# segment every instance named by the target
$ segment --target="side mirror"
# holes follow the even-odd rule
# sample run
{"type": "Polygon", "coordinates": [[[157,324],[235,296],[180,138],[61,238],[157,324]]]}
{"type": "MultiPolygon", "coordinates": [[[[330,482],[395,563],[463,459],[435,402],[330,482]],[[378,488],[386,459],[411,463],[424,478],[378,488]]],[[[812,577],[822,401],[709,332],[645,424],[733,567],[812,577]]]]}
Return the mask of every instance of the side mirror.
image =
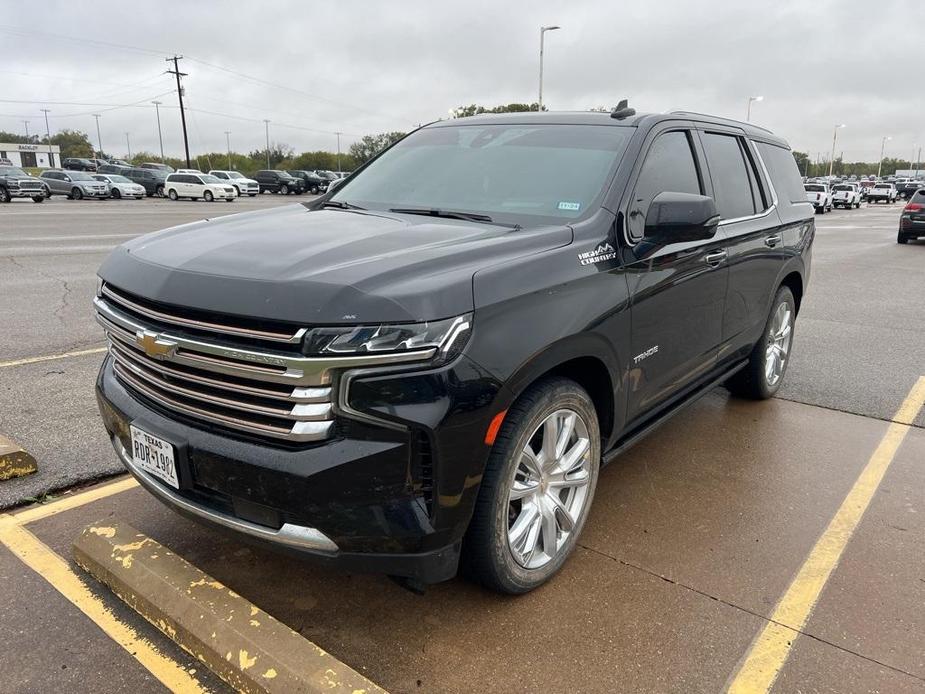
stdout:
{"type": "Polygon", "coordinates": [[[342,179],[338,178],[340,179],[336,179],[329,181],[327,191],[331,192],[344,183],[346,179],[342,179]]]}
{"type": "Polygon", "coordinates": [[[704,240],[714,237],[720,218],[713,199],[706,196],[685,193],[665,191],[657,195],[650,204],[646,215],[644,237],[649,240],[659,243],[670,243],[704,240]]]}

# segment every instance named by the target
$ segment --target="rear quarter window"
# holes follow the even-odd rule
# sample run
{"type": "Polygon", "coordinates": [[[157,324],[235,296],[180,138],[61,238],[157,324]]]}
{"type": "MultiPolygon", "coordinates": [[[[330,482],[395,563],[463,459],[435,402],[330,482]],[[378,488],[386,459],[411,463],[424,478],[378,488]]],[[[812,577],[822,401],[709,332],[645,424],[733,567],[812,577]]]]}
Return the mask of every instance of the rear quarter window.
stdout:
{"type": "Polygon", "coordinates": [[[762,142],[755,142],[756,147],[768,171],[779,201],[784,201],[792,203],[804,203],[806,199],[802,180],[795,160],[790,150],[786,148],[762,142]]]}

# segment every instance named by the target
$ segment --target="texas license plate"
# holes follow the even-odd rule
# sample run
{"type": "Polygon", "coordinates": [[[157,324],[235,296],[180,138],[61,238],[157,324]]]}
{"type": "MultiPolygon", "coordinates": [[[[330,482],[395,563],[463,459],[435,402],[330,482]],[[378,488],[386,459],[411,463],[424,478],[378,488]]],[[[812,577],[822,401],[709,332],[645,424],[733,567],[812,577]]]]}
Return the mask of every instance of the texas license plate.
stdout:
{"type": "Polygon", "coordinates": [[[173,445],[166,441],[141,430],[133,425],[130,426],[132,441],[132,455],[134,463],[143,470],[167,483],[174,488],[179,489],[173,445]]]}

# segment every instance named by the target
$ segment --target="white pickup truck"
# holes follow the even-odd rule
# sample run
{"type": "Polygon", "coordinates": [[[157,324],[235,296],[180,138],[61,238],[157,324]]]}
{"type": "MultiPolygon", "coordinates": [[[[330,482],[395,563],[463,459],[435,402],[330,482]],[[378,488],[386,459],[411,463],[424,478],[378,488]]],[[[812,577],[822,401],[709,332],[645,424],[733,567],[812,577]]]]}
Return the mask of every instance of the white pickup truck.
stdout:
{"type": "Polygon", "coordinates": [[[832,193],[827,183],[806,183],[804,186],[807,201],[811,203],[815,208],[817,213],[824,214],[832,209],[833,205],[832,193]]]}
{"type": "Polygon", "coordinates": [[[880,182],[874,185],[868,192],[867,199],[869,203],[874,203],[882,201],[892,204],[897,199],[897,190],[893,183],[880,182]]]}
{"type": "Polygon", "coordinates": [[[836,184],[833,188],[833,207],[841,207],[845,209],[859,208],[861,204],[861,193],[857,184],[853,183],[836,184]]]}

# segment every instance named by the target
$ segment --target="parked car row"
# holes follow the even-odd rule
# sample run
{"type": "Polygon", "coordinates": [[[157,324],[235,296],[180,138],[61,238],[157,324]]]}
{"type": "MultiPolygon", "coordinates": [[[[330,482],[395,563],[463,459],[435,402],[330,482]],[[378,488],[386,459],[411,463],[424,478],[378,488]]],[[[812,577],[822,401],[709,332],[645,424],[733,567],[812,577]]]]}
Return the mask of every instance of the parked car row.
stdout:
{"type": "Polygon", "coordinates": [[[806,182],[804,186],[807,201],[814,205],[817,213],[822,214],[840,206],[845,209],[859,208],[862,200],[872,204],[882,201],[891,204],[896,201],[898,194],[894,183],[885,182],[839,183],[831,187],[825,182],[806,182]]]}

